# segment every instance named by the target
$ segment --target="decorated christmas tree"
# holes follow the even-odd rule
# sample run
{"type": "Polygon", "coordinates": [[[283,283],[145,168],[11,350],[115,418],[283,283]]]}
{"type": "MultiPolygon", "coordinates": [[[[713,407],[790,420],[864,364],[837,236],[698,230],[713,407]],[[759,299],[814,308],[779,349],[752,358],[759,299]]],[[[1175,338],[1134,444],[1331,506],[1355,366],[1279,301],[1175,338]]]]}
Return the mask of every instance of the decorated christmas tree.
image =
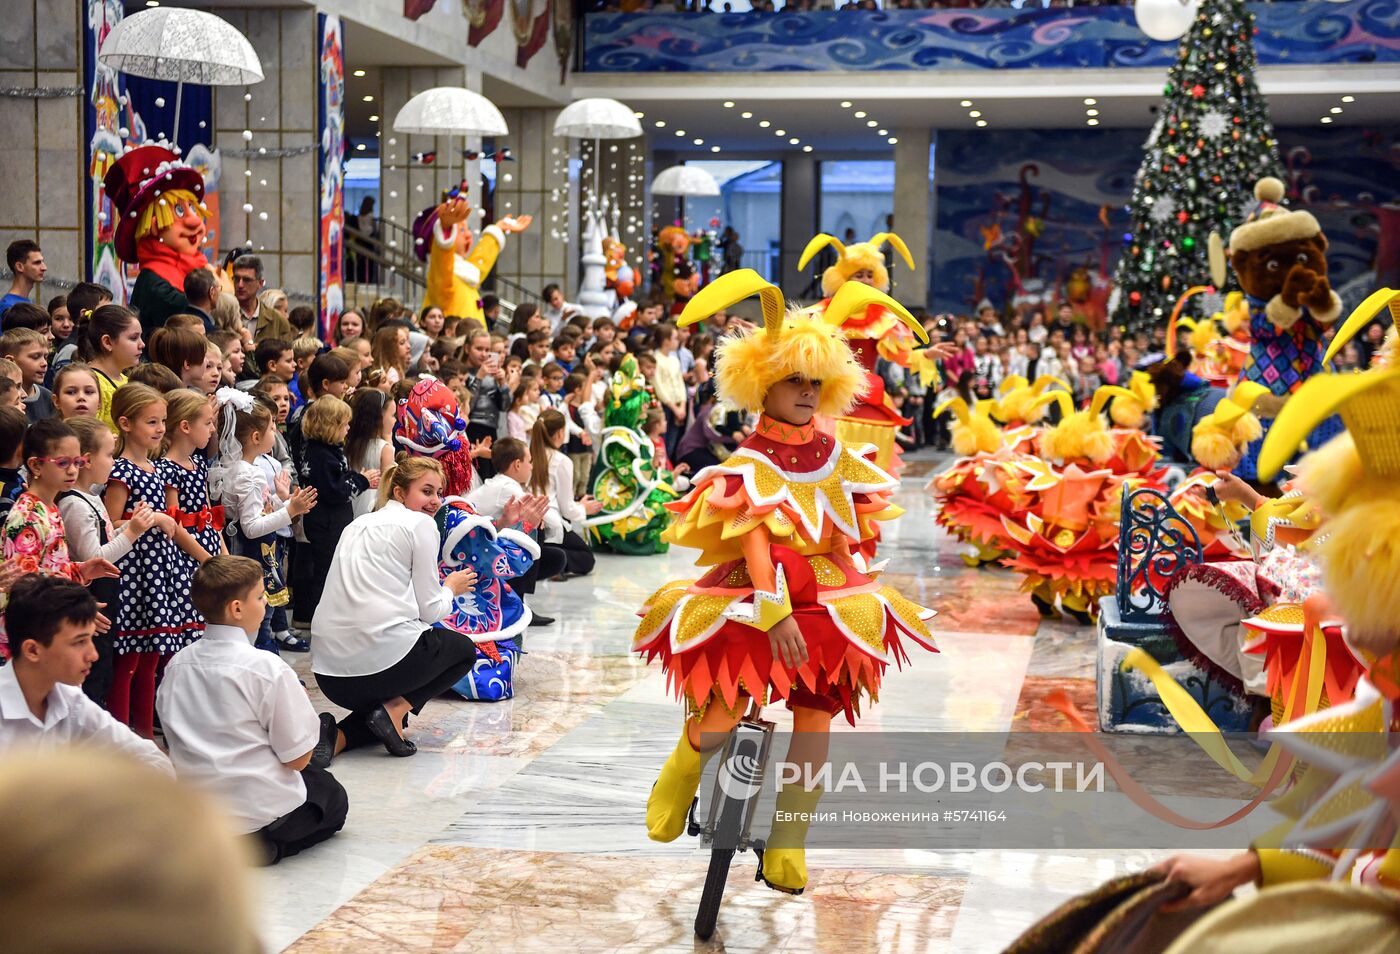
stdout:
{"type": "MultiPolygon", "coordinates": [[[[1181,42],[1178,59],[1169,72],[1160,111],[1145,146],[1146,154],[1136,177],[1131,203],[1132,231],[1126,232],[1111,305],[1111,321],[1139,331],[1160,325],[1168,319],[1179,296],[1192,286],[1211,284],[1207,249],[1212,231],[1227,243],[1230,231],[1242,221],[1253,199],[1253,185],[1260,176],[1280,174],[1277,144],[1264,99],[1255,80],[1254,21],[1242,0],[1202,0],[1195,19],[1181,42]]],[[[1218,300],[1214,295],[1191,299],[1197,313],[1213,313],[1218,300]]]]}

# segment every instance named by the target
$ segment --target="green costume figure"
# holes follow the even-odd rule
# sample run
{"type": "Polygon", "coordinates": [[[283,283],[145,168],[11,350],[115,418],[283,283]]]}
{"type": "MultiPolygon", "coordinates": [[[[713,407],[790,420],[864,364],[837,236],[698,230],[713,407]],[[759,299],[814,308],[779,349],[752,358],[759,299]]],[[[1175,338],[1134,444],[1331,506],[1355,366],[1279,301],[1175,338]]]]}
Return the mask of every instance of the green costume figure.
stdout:
{"type": "Polygon", "coordinates": [[[626,355],[610,383],[610,399],[605,410],[599,455],[591,479],[591,494],[604,505],[602,510],[587,521],[591,541],[624,555],[647,555],[665,552],[669,546],[660,539],[672,520],[666,505],[680,496],[672,485],[672,474],[655,466],[652,443],[640,430],[647,408],[655,400],[632,355],[626,355]]]}

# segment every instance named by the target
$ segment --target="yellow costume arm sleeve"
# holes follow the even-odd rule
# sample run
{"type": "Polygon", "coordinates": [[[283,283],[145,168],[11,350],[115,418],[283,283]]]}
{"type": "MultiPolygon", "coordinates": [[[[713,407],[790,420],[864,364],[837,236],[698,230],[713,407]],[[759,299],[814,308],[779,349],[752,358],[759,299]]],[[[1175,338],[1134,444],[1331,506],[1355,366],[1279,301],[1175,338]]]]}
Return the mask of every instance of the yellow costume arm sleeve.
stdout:
{"type": "Polygon", "coordinates": [[[754,587],[754,618],[744,622],[764,632],[792,614],[791,600],[781,568],[775,568],[769,548],[770,539],[766,527],[759,526],[744,535],[741,542],[750,577],[754,587]]]}
{"type": "Polygon", "coordinates": [[[1256,848],[1261,874],[1259,885],[1265,887],[1296,881],[1311,880],[1324,880],[1330,877],[1333,867],[1320,859],[1296,852],[1283,849],[1256,848]]]}
{"type": "Polygon", "coordinates": [[[432,237],[428,240],[432,243],[430,248],[424,300],[425,306],[437,306],[449,313],[456,314],[454,307],[454,284],[455,240],[449,235],[445,245],[440,236],[440,226],[435,224],[432,237]]]}
{"type": "Polygon", "coordinates": [[[483,229],[479,240],[466,259],[479,270],[480,281],[484,282],[494,266],[500,253],[504,246],[505,238],[504,232],[497,225],[491,225],[483,229]]]}

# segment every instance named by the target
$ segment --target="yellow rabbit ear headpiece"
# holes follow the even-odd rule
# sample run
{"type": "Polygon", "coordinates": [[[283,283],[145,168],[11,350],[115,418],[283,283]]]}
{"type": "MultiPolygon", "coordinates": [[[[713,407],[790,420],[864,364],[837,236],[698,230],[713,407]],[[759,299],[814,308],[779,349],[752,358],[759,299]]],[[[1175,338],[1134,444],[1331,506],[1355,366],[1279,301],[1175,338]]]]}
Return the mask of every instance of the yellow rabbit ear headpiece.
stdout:
{"type": "Polygon", "coordinates": [[[1029,382],[1024,376],[1017,374],[1005,376],[997,389],[999,394],[1006,394],[1014,389],[1029,386],[1029,382]]]}
{"type": "Polygon", "coordinates": [[[900,255],[909,269],[913,270],[917,267],[905,242],[895,232],[881,232],[871,237],[868,244],[878,250],[886,243],[890,244],[900,255]]]}
{"type": "Polygon", "coordinates": [[[1047,392],[1037,397],[1032,403],[1032,407],[1037,408],[1057,403],[1061,411],[1062,420],[1075,413],[1075,409],[1072,395],[1066,391],[1057,390],[1047,392]]]}
{"type": "Polygon", "coordinates": [[[1290,396],[1267,434],[1259,455],[1258,472],[1260,480],[1270,480],[1297,453],[1307,436],[1321,422],[1335,413],[1340,415],[1348,433],[1336,439],[1353,441],[1365,476],[1393,480],[1400,477],[1400,368],[1342,375],[1330,374],[1316,375],[1290,396]]]}
{"type": "Polygon", "coordinates": [[[946,412],[951,411],[957,420],[965,424],[969,423],[971,419],[971,413],[965,400],[958,395],[947,399],[937,406],[934,413],[935,418],[942,416],[946,412]]]}
{"type": "Polygon", "coordinates": [[[832,299],[822,315],[787,311],[783,292],[749,268],[719,276],[690,300],[677,322],[685,327],[757,294],[761,302],[764,330],[723,338],[718,347],[717,385],[720,397],[734,406],[756,413],[761,412],[767,392],[777,382],[794,375],[823,383],[817,413],[833,417],[845,413],[867,387],[865,373],[852,354],[840,326],[852,314],[875,302],[883,305],[922,333],[922,328],[904,308],[875,289],[856,283],[832,299]]]}
{"type": "Polygon", "coordinates": [[[890,281],[881,247],[887,242],[898,252],[911,269],[916,267],[906,243],[893,232],[883,232],[875,235],[867,242],[846,246],[833,236],[823,233],[816,236],[809,242],[799,260],[799,268],[804,268],[817,253],[828,247],[834,247],[838,253],[838,261],[823,272],[822,280],[823,294],[830,297],[858,271],[867,270],[872,271],[874,286],[883,291],[889,291],[890,281]]]}
{"type": "Polygon", "coordinates": [[[1389,288],[1382,288],[1369,296],[1359,304],[1337,330],[1324,356],[1323,362],[1324,366],[1331,363],[1334,357],[1374,318],[1381,308],[1388,306],[1392,316],[1392,326],[1400,324],[1400,291],[1389,288]]]}

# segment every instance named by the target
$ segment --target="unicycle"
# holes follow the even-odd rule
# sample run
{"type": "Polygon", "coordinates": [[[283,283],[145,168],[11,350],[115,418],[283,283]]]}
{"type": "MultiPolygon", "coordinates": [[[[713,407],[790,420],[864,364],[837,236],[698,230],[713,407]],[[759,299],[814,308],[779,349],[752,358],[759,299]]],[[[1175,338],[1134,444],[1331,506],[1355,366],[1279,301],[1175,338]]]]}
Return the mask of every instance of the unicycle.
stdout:
{"type": "Polygon", "coordinates": [[[729,870],[735,854],[752,848],[758,859],[757,880],[761,880],[764,841],[749,837],[753,818],[761,795],[775,725],[760,718],[760,708],[756,701],[728,737],[722,750],[705,822],[697,822],[698,797],[693,801],[688,815],[687,832],[711,847],[711,857],[694,925],[696,937],[707,941],[713,934],[729,870]]]}

